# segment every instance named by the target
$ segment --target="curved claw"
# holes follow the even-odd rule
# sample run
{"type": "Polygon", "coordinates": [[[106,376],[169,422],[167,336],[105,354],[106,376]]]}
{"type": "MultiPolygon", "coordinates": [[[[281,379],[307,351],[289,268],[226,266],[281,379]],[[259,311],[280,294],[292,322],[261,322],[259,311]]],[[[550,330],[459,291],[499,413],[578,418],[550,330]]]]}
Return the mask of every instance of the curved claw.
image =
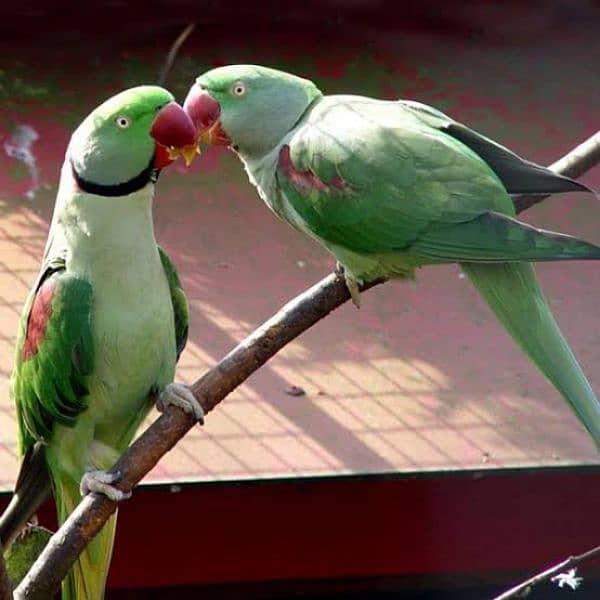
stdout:
{"type": "Polygon", "coordinates": [[[351,297],[353,304],[359,309],[361,304],[360,293],[360,282],[353,277],[345,269],[344,274],[344,278],[346,285],[351,297]]]}
{"type": "Polygon", "coordinates": [[[132,491],[126,492],[118,489],[112,485],[121,479],[121,472],[111,472],[99,470],[92,471],[87,471],[83,476],[80,483],[80,492],[82,496],[92,493],[99,493],[104,495],[114,502],[118,502],[131,498],[132,491]]]}
{"type": "Polygon", "coordinates": [[[335,273],[339,278],[343,276],[347,288],[350,294],[352,302],[359,309],[361,304],[360,293],[360,286],[363,282],[357,279],[345,268],[341,262],[337,261],[336,260],[335,273]]]}
{"type": "Polygon", "coordinates": [[[156,404],[157,409],[162,413],[170,404],[182,408],[187,413],[193,415],[197,422],[204,424],[204,410],[189,388],[183,384],[171,383],[165,387],[158,397],[156,404]]]}

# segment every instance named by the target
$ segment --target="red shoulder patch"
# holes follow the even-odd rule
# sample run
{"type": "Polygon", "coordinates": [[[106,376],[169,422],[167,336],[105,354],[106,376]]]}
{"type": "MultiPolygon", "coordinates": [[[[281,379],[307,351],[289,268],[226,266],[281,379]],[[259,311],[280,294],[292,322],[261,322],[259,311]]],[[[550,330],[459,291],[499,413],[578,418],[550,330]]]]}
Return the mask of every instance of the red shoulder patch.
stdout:
{"type": "Polygon", "coordinates": [[[330,182],[325,182],[320,179],[310,170],[300,171],[294,165],[291,159],[290,149],[288,145],[283,145],[279,153],[278,164],[280,168],[285,175],[292,183],[296,187],[301,191],[308,191],[315,190],[325,192],[334,188],[340,191],[349,189],[348,185],[340,175],[336,175],[330,182]]]}
{"type": "Polygon", "coordinates": [[[36,354],[44,337],[47,325],[52,313],[52,301],[58,285],[58,279],[55,277],[51,277],[43,282],[38,289],[32,304],[28,319],[25,340],[23,346],[23,360],[27,360],[36,354]]]}

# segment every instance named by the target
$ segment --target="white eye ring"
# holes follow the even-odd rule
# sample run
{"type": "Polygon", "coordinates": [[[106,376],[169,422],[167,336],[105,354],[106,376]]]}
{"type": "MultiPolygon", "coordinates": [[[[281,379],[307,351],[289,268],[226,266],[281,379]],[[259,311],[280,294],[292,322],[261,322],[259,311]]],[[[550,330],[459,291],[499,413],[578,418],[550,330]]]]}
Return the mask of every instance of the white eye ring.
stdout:
{"type": "Polygon", "coordinates": [[[131,124],[131,119],[126,116],[122,115],[117,117],[115,121],[118,127],[122,129],[124,129],[128,128],[131,124]]]}
{"type": "Polygon", "coordinates": [[[237,81],[232,85],[231,92],[234,96],[243,96],[246,92],[246,86],[244,82],[242,81],[237,81]]]}

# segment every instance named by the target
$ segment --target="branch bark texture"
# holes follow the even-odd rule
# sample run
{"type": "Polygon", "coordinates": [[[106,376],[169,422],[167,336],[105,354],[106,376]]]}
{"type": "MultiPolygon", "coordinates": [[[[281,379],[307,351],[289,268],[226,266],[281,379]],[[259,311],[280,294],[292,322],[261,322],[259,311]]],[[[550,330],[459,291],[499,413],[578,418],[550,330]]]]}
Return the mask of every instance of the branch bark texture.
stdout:
{"type": "MultiPolygon", "coordinates": [[[[349,294],[342,276],[331,274],[288,303],[275,315],[246,338],[216,365],[192,385],[191,389],[206,413],[210,412],[215,406],[287,344],[349,299],[349,294]]],[[[33,600],[44,597],[50,591],[56,589],[81,551],[98,532],[116,508],[116,504],[103,495],[91,494],[86,496],[51,540],[15,591],[15,598],[33,600]]],[[[169,407],[132,445],[112,469],[121,473],[121,480],[116,486],[128,492],[153,468],[161,457],[173,447],[194,424],[193,419],[176,407],[169,407]]],[[[600,132],[552,165],[552,170],[575,177],[600,162],[600,132]]],[[[537,202],[517,204],[518,213],[537,202]]],[[[364,288],[374,287],[375,283],[364,288]]]]}

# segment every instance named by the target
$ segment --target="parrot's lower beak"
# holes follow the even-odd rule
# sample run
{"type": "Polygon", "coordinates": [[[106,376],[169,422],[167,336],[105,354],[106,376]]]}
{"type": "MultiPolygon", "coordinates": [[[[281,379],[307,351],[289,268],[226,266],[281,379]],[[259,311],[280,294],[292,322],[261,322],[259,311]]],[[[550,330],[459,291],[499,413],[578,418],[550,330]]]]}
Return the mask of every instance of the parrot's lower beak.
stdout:
{"type": "Polygon", "coordinates": [[[231,140],[223,129],[220,120],[221,107],[208,91],[199,87],[198,85],[194,85],[190,90],[183,104],[183,108],[197,129],[198,133],[199,141],[214,145],[231,145],[231,140]]]}
{"type": "Polygon", "coordinates": [[[197,130],[191,119],[181,106],[175,102],[171,102],[159,110],[152,124],[150,134],[158,144],[162,146],[160,154],[162,164],[156,166],[162,167],[182,156],[187,166],[191,164],[194,158],[199,152],[197,145],[197,130]]]}
{"type": "Polygon", "coordinates": [[[168,151],[169,153],[169,157],[173,160],[177,160],[177,158],[182,157],[187,167],[191,166],[192,163],[196,156],[200,154],[200,150],[197,144],[195,142],[194,144],[185,146],[180,148],[174,147],[170,147],[168,151]]]}

